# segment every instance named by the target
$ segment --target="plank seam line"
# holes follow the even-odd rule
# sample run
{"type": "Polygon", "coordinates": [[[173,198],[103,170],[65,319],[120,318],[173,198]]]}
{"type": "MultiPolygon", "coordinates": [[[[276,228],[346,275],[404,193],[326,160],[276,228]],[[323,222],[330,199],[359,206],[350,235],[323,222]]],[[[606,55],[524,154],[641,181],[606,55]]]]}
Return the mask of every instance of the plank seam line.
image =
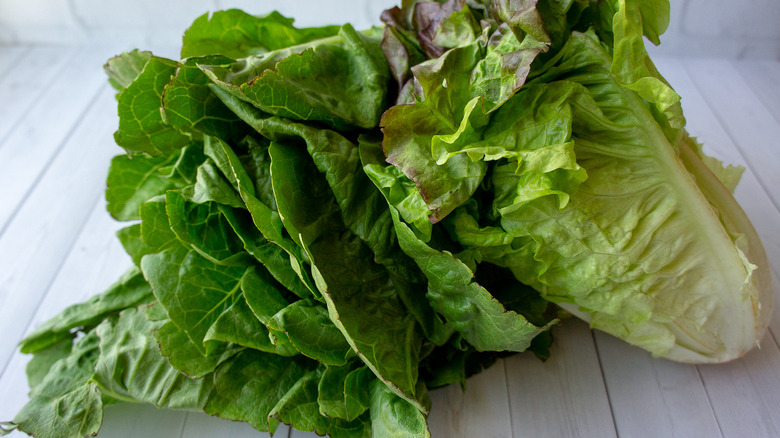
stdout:
{"type": "MultiPolygon", "coordinates": [[[[54,81],[50,80],[46,87],[41,87],[30,105],[25,108],[22,112],[21,115],[13,127],[5,134],[0,139],[0,148],[9,136],[17,129],[21,120],[25,119],[36,105],[40,97],[46,93],[53,85],[54,81]]],[[[71,49],[71,53],[70,56],[65,56],[62,63],[56,71],[55,77],[67,68],[68,60],[75,57],[74,55],[79,51],[75,49],[71,49]]]]}
{"type": "MultiPolygon", "coordinates": [[[[756,96],[761,103],[767,108],[767,104],[761,96],[765,96],[755,89],[755,82],[750,80],[746,75],[744,68],[737,68],[737,65],[734,65],[739,61],[731,59],[730,62],[732,66],[738,73],[742,79],[748,86],[748,87],[756,96]]],[[[768,111],[779,124],[780,122],[780,112],[768,111]]],[[[780,64],[776,61],[749,61],[744,64],[755,62],[763,62],[776,64],[780,64]]],[[[767,67],[770,69],[773,67],[767,67]]]]}
{"type": "MultiPolygon", "coordinates": [[[[767,330],[768,335],[774,342],[776,346],[780,349],[780,343],[778,343],[778,339],[776,335],[774,333],[771,327],[768,327],[767,330]]],[[[761,346],[757,347],[760,348],[760,347],[761,346]]]]}
{"type": "Polygon", "coordinates": [[[505,390],[507,402],[507,405],[509,413],[509,419],[510,429],[508,437],[514,436],[514,425],[513,412],[510,394],[509,387],[509,378],[507,368],[507,360],[501,359],[504,370],[504,375],[506,384],[505,385],[505,390]]]}
{"type": "MultiPolygon", "coordinates": [[[[94,211],[103,201],[103,195],[101,192],[97,197],[84,220],[77,232],[73,234],[73,238],[70,244],[70,248],[65,256],[62,257],[53,274],[44,289],[45,291],[37,301],[35,308],[40,309],[42,303],[48,295],[54,282],[58,279],[63,267],[75,250],[75,244],[80,236],[84,233],[87,225],[89,221],[89,217],[94,211]]],[[[23,332],[25,336],[29,334],[34,321],[37,314],[36,310],[28,321],[23,332]]],[[[0,377],[3,376],[14,356],[17,349],[11,354],[5,362],[0,370],[0,377]]]]}
{"type": "MultiPolygon", "coordinates": [[[[772,329],[772,322],[770,317],[770,321],[767,327],[768,334],[778,348],[780,350],[780,342],[777,341],[780,340],[777,334],[776,335],[772,329]]],[[[780,278],[773,266],[770,263],[770,271],[772,275],[771,277],[772,283],[773,290],[779,283],[776,279],[780,278]]],[[[772,310],[775,312],[778,310],[774,309],[772,310]]],[[[774,300],[777,301],[777,299],[774,300]]]]}
{"type": "Polygon", "coordinates": [[[184,420],[182,423],[181,430],[179,436],[179,438],[184,438],[184,434],[186,427],[187,422],[189,418],[190,412],[186,411],[185,414],[184,420]]]}
{"type": "MultiPolygon", "coordinates": [[[[16,55],[6,68],[0,71],[0,76],[5,77],[9,71],[13,69],[19,62],[29,54],[29,51],[22,51],[16,55]]],[[[8,46],[11,47],[22,47],[20,46],[8,46]]]]}
{"type": "Polygon", "coordinates": [[[708,402],[710,409],[710,411],[715,421],[719,431],[721,438],[723,437],[723,429],[721,425],[720,421],[714,409],[712,399],[709,391],[707,387],[706,380],[702,377],[699,365],[696,365],[695,368],[701,384],[706,393],[708,402]]]}
{"type": "Polygon", "coordinates": [[[41,169],[33,182],[23,195],[22,200],[15,208],[4,224],[0,228],[0,237],[2,237],[10,225],[15,219],[25,204],[25,201],[38,186],[43,179],[50,168],[65,148],[65,146],[71,138],[75,132],[82,124],[86,118],[86,113],[91,110],[107,85],[100,85],[92,98],[83,110],[78,120],[69,130],[60,142],[55,151],[50,157],[41,169]]]}
{"type": "Polygon", "coordinates": [[[78,14],[76,6],[73,0],[67,0],[67,7],[69,12],[78,26],[87,37],[88,39],[90,36],[90,27],[85,19],[79,14],[78,14]]]}
{"type": "Polygon", "coordinates": [[[593,329],[589,329],[589,333],[595,350],[603,385],[604,391],[606,394],[609,407],[610,411],[611,418],[616,438],[620,438],[620,435],[615,418],[615,415],[613,405],[606,378],[602,362],[600,355],[598,342],[594,334],[593,329]]]}
{"type": "MultiPolygon", "coordinates": [[[[713,105],[711,100],[694,78],[687,63],[680,61],[683,67],[683,71],[700,95],[717,121],[725,131],[727,135],[734,145],[737,152],[747,165],[747,170],[755,177],[764,193],[777,212],[780,213],[780,207],[767,186],[760,173],[756,172],[752,162],[742,149],[741,142],[737,140],[732,129],[728,123],[726,123],[719,113],[714,108],[718,105],[713,105]]],[[[753,96],[754,100],[758,102],[767,114],[772,114],[760,99],[756,96],[754,91],[746,83],[745,86],[753,96]]],[[[744,82],[744,78],[737,72],[737,76],[744,82]]],[[[729,67],[734,68],[730,63],[729,67]]]]}

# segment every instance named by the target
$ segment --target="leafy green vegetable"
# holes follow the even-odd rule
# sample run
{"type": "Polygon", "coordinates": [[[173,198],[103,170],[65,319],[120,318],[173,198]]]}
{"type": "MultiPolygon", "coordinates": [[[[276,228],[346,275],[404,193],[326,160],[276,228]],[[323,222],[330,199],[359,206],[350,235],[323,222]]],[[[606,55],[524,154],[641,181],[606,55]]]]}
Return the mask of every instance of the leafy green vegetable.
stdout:
{"type": "Polygon", "coordinates": [[[413,317],[407,313],[384,268],[372,261],[370,249],[359,239],[346,230],[334,199],[327,197],[327,192],[318,192],[315,187],[328,189],[327,184],[318,183],[307,176],[316,176],[317,170],[306,166],[306,150],[273,143],[271,149],[272,173],[280,176],[274,180],[276,193],[286,193],[287,197],[276,199],[288,232],[297,237],[312,263],[313,276],[326,304],[329,315],[353,349],[377,375],[412,403],[416,403],[417,361],[420,340],[413,317]]]}
{"type": "Polygon", "coordinates": [[[293,19],[285,17],[275,11],[263,17],[254,16],[236,9],[232,9],[203,15],[196,19],[184,34],[181,57],[185,58],[219,54],[233,58],[242,58],[252,55],[260,55],[267,52],[307,43],[307,42],[335,35],[340,26],[330,26],[298,29],[293,26],[293,19]]]}
{"type": "Polygon", "coordinates": [[[229,419],[245,421],[257,429],[273,432],[279,423],[273,412],[284,399],[279,398],[280,394],[289,394],[305,379],[312,364],[299,358],[288,359],[280,356],[247,350],[238,355],[235,359],[224,364],[215,372],[214,379],[215,390],[205,407],[207,413],[229,419]]]}
{"type": "Polygon", "coordinates": [[[129,86],[138,76],[152,57],[152,52],[136,50],[124,53],[108,60],[104,67],[104,69],[109,77],[109,82],[116,90],[120,92],[129,86]]]}
{"type": "MultiPolygon", "coordinates": [[[[448,323],[478,350],[511,351],[523,351],[527,349],[532,338],[545,329],[530,324],[523,316],[508,310],[485,289],[473,280],[475,274],[467,265],[448,251],[438,251],[416,237],[413,231],[401,221],[397,210],[391,206],[391,211],[398,240],[403,251],[417,263],[427,278],[428,282],[427,296],[433,308],[447,319],[448,323]]],[[[385,171],[375,165],[366,167],[367,173],[371,176],[385,171]]],[[[391,203],[390,195],[385,195],[391,203]]]]}
{"type": "Polygon", "coordinates": [[[35,353],[62,339],[71,337],[71,330],[76,328],[94,326],[110,315],[129,307],[148,302],[151,297],[151,290],[140,271],[136,268],[132,268],[104,293],[93,297],[87,302],[73,305],[65,309],[58,315],[40,326],[21,341],[21,350],[26,353],[35,353]]]}
{"type": "Polygon", "coordinates": [[[312,41],[297,47],[291,53],[286,49],[240,60],[231,66],[211,65],[201,67],[215,84],[267,113],[296,120],[321,122],[338,129],[348,129],[352,127],[372,128],[384,109],[389,74],[377,40],[370,32],[368,36],[358,33],[349,25],[343,25],[336,36],[329,39],[312,41]]]}
{"type": "Polygon", "coordinates": [[[149,199],[162,193],[176,186],[176,182],[167,177],[163,173],[173,162],[176,157],[155,157],[118,155],[112,159],[112,163],[109,172],[106,191],[107,209],[115,219],[126,221],[140,219],[140,206],[149,199]]]}
{"type": "Polygon", "coordinates": [[[101,424],[103,400],[98,385],[90,380],[97,359],[99,339],[93,331],[75,343],[68,355],[54,362],[39,384],[35,386],[30,395],[31,399],[14,418],[15,427],[33,436],[59,436],[69,438],[82,437],[96,434],[101,424]]]}
{"type": "Polygon", "coordinates": [[[176,69],[177,63],[167,59],[151,56],[136,78],[118,94],[119,129],[114,136],[116,143],[124,148],[130,154],[143,153],[153,156],[167,156],[188,144],[189,138],[172,127],[167,125],[163,122],[159,104],[164,88],[169,82],[176,69]]]}
{"type": "MultiPolygon", "coordinates": [[[[515,199],[520,190],[506,188],[524,177],[496,168],[492,176],[497,195],[493,205],[501,216],[501,226],[512,236],[530,245],[507,264],[523,282],[533,285],[543,296],[588,319],[592,326],[613,333],[656,354],[680,360],[702,362],[723,360],[741,355],[751,344],[744,341],[756,338],[754,304],[742,297],[758,297],[759,289],[752,274],[755,266],[747,262],[737,233],[752,233],[750,228],[737,231],[718,219],[718,210],[739,208],[731,201],[721,205],[702,195],[705,180],[693,181],[674,150],[686,147],[684,140],[673,147],[639,96],[619,84],[609,73],[609,57],[590,34],[574,34],[561,52],[559,62],[568,64],[565,81],[576,81],[584,87],[582,101],[572,105],[574,152],[588,176],[566,205],[544,196],[523,204],[515,199]],[[727,333],[722,331],[723,322],[735,313],[754,327],[727,333]],[[576,56],[579,64],[569,61],[576,56]]],[[[554,72],[543,75],[548,87],[558,83],[554,72]]]]}
{"type": "Polygon", "coordinates": [[[218,136],[227,140],[239,140],[248,133],[248,128],[242,123],[240,119],[225,109],[223,104],[208,86],[211,82],[198,65],[229,65],[234,62],[232,59],[219,55],[186,58],[177,67],[175,74],[163,90],[162,101],[162,115],[165,123],[198,140],[203,134],[218,136]]]}
{"type": "Polygon", "coordinates": [[[386,27],[357,32],[349,25],[299,29],[277,12],[259,18],[235,9],[203,15],[184,33],[181,62],[134,50],[109,60],[105,67],[118,98],[119,128],[114,138],[126,153],[112,160],[106,193],[108,212],[118,220],[134,221],[117,234],[136,266],[103,294],[68,308],[21,340],[21,351],[34,354],[27,369],[31,399],[11,422],[0,423],[0,435],[14,428],[41,438],[93,436],[101,427],[103,405],[121,401],[149,403],[159,407],[202,411],[273,433],[280,424],[335,437],[430,437],[425,418],[430,409],[429,389],[460,383],[507,355],[525,351],[547,359],[558,315],[569,313],[660,356],[694,363],[730,360],[752,347],[767,325],[772,304],[766,256],[753,228],[731,195],[741,171],[709,158],[686,132],[678,96],[657,71],[644,48],[643,36],[655,43],[668,24],[668,0],[528,0],[419,2],[412,0],[381,14],[386,27]]]}
{"type": "Polygon", "coordinates": [[[156,406],[181,409],[198,409],[202,407],[211,391],[211,382],[207,379],[190,379],[171,366],[161,354],[154,336],[154,330],[161,325],[161,321],[151,321],[146,318],[143,309],[132,308],[125,311],[115,320],[105,320],[94,331],[100,340],[100,353],[94,366],[94,373],[91,378],[100,388],[102,392],[115,399],[150,403],[156,406]]]}

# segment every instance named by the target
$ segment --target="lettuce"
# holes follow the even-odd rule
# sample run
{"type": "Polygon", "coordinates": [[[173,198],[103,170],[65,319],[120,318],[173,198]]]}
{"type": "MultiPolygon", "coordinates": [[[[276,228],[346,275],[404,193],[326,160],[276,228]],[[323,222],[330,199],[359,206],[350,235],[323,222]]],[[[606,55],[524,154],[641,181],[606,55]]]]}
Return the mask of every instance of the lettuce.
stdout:
{"type": "Polygon", "coordinates": [[[526,174],[496,166],[492,177],[496,195],[493,207],[499,213],[501,226],[514,238],[526,243],[523,252],[504,256],[505,263],[521,281],[531,284],[547,298],[599,328],[664,357],[687,362],[718,362],[741,356],[752,347],[766,325],[759,304],[767,285],[759,266],[766,267],[762,249],[740,209],[694,151],[693,141],[683,132],[676,138],[667,138],[643,99],[609,75],[607,54],[590,34],[574,34],[543,76],[545,89],[561,83],[577,82],[583,102],[571,104],[573,153],[588,176],[564,204],[559,193],[526,201],[525,190],[518,188],[526,174]],[[555,64],[566,63],[575,55],[581,64],[568,64],[564,79],[559,80],[555,64]],[[739,220],[724,219],[735,211],[739,220]]]}
{"type": "MultiPolygon", "coordinates": [[[[386,181],[392,171],[372,169],[385,177],[374,179],[380,187],[404,186],[406,177],[413,183],[432,223],[442,222],[453,238],[472,259],[508,268],[519,281],[532,286],[544,297],[598,328],[644,348],[655,355],[686,362],[723,362],[740,356],[754,346],[766,328],[773,301],[766,257],[755,231],[724,185],[733,187],[740,174],[703,155],[699,146],[686,134],[678,97],[655,68],[644,49],[642,33],[655,43],[668,22],[668,1],[626,1],[542,3],[530,2],[512,12],[499,2],[496,11],[517,37],[549,43],[549,49],[536,53],[522,85],[505,100],[487,99],[474,86],[478,64],[489,57],[490,43],[479,61],[474,51],[482,47],[477,36],[411,69],[415,100],[389,109],[381,120],[387,161],[403,172],[394,184],[386,181]],[[548,39],[533,32],[539,14],[549,32],[548,39]]],[[[415,214],[401,214],[414,229],[423,209],[418,207],[415,214]]],[[[432,31],[430,25],[419,32],[446,32],[440,19],[440,29],[432,31]]],[[[396,224],[399,235],[408,227],[396,224]]],[[[461,12],[473,6],[460,4],[461,12]]]]}
{"type": "Polygon", "coordinates": [[[667,0],[452,1],[406,3],[381,14],[386,27],[357,32],[350,25],[300,29],[276,12],[260,18],[234,9],[202,16],[185,32],[180,62],[136,50],[111,59],[105,67],[118,94],[119,125],[115,140],[127,152],[112,160],[106,193],[110,215],[131,223],[117,235],[136,265],[105,293],[65,310],[22,340],[21,351],[35,355],[27,367],[32,399],[2,431],[17,429],[39,437],[78,437],[98,433],[104,404],[141,401],[165,408],[199,410],[273,433],[281,423],[335,437],[428,436],[429,389],[460,382],[505,355],[528,351],[545,360],[558,319],[571,314],[662,357],[689,362],[718,362],[736,358],[756,344],[768,322],[772,299],[766,256],[753,228],[731,195],[741,172],[704,155],[699,144],[686,134],[678,96],[653,66],[644,49],[643,36],[656,43],[669,21],[667,0]]]}

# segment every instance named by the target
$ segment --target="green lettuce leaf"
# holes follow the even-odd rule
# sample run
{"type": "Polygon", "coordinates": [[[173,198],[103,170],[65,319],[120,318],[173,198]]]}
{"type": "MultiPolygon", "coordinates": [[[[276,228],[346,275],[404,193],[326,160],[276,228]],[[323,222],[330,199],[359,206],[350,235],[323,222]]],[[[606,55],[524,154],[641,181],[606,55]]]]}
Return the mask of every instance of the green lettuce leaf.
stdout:
{"type": "Polygon", "coordinates": [[[139,75],[151,58],[152,56],[151,52],[145,51],[141,51],[136,49],[110,58],[105,65],[104,69],[109,78],[109,83],[119,92],[128,87],[139,75]]]}
{"type": "Polygon", "coordinates": [[[301,358],[289,358],[251,350],[245,350],[229,361],[220,366],[214,374],[214,392],[203,409],[208,413],[227,419],[244,421],[260,431],[274,432],[280,423],[272,412],[280,401],[282,395],[293,389],[313,366],[312,362],[301,358]]]}
{"type": "Polygon", "coordinates": [[[275,314],[268,322],[269,327],[276,332],[283,332],[291,344],[304,355],[328,366],[343,366],[354,354],[349,344],[337,327],[329,318],[327,308],[310,299],[296,301],[275,314]]]}
{"type": "MultiPolygon", "coordinates": [[[[293,268],[289,254],[281,247],[266,240],[253,224],[251,219],[245,212],[222,207],[222,213],[244,244],[245,250],[263,265],[263,266],[279,284],[299,297],[304,299],[312,294],[293,268]]],[[[247,278],[254,277],[245,277],[244,284],[247,278]]]]}
{"type": "Polygon", "coordinates": [[[150,403],[156,406],[178,409],[202,409],[212,388],[211,382],[207,379],[190,379],[171,366],[161,354],[153,332],[161,326],[162,322],[147,320],[144,309],[127,309],[115,320],[107,319],[98,326],[95,331],[100,341],[100,355],[95,365],[93,378],[103,392],[118,400],[139,401],[150,403]]]}
{"type": "Polygon", "coordinates": [[[211,82],[207,75],[200,70],[199,65],[230,65],[234,60],[221,55],[213,55],[186,59],[179,62],[174,75],[164,89],[161,97],[163,121],[170,126],[195,139],[200,139],[204,135],[216,136],[230,142],[239,140],[247,134],[247,128],[236,115],[230,112],[208,86],[211,82]]]}
{"type": "Polygon", "coordinates": [[[652,0],[648,1],[630,0],[616,0],[615,4],[616,10],[612,23],[614,39],[614,44],[612,53],[613,59],[610,70],[615,79],[624,86],[635,91],[641,97],[651,103],[666,117],[673,128],[682,128],[685,122],[677,94],[660,74],[655,67],[644,47],[643,34],[658,45],[658,37],[668,27],[670,6],[668,0],[652,0]]]}
{"type": "Polygon", "coordinates": [[[112,160],[107,179],[106,199],[108,212],[116,219],[124,221],[140,219],[139,206],[154,196],[161,194],[177,185],[164,174],[165,169],[172,165],[177,157],[173,156],[148,157],[141,155],[117,155],[112,160]]]}
{"type": "Polygon", "coordinates": [[[395,394],[379,381],[375,381],[371,386],[371,418],[372,436],[393,437],[416,437],[427,438],[431,436],[425,416],[412,405],[395,394]]]}
{"type": "Polygon", "coordinates": [[[176,70],[177,62],[156,56],[151,56],[136,78],[117,95],[118,102],[119,128],[114,135],[115,142],[131,154],[138,153],[144,153],[151,156],[168,156],[190,143],[190,139],[163,121],[160,109],[160,103],[164,88],[170,81],[176,70]]]}
{"type": "MultiPolygon", "coordinates": [[[[304,295],[302,290],[296,287],[293,291],[297,290],[302,298],[312,294],[318,294],[312,280],[303,266],[308,263],[301,248],[294,241],[284,234],[282,221],[275,207],[266,204],[257,197],[258,191],[238,156],[228,144],[220,140],[207,137],[205,145],[207,153],[234,188],[238,191],[250,214],[255,226],[267,241],[278,246],[288,254],[291,267],[308,292],[304,295]]],[[[242,108],[232,95],[217,92],[231,109],[242,108]]],[[[242,119],[246,119],[244,112],[236,112],[242,119]]],[[[219,88],[213,88],[216,92],[219,88]]]]}
{"type": "Polygon", "coordinates": [[[283,344],[274,343],[268,328],[260,322],[243,297],[239,297],[232,306],[220,315],[205,335],[204,341],[210,345],[216,341],[246,347],[260,351],[277,354],[281,356],[292,356],[299,353],[283,344]]]}
{"type": "Polygon", "coordinates": [[[276,11],[264,16],[254,16],[237,9],[229,9],[199,16],[184,33],[181,54],[181,58],[187,58],[219,54],[236,59],[254,55],[260,55],[267,52],[306,43],[310,41],[336,35],[340,26],[329,26],[299,29],[292,25],[294,20],[283,16],[276,11]]]}
{"type": "Polygon", "coordinates": [[[221,173],[215,164],[209,158],[197,168],[195,183],[184,188],[181,193],[187,200],[199,204],[211,201],[226,206],[237,208],[246,208],[239,194],[229,183],[221,173]]]}
{"type": "Polygon", "coordinates": [[[372,372],[359,361],[353,361],[343,366],[328,366],[323,372],[318,385],[318,402],[320,413],[326,417],[342,419],[348,421],[352,421],[360,417],[370,407],[370,387],[375,378],[372,372]]]}
{"type": "Polygon", "coordinates": [[[382,55],[377,38],[358,33],[349,25],[343,25],[337,37],[310,42],[303,46],[283,49],[281,53],[271,52],[259,57],[245,58],[230,66],[201,66],[203,70],[216,85],[228,92],[254,105],[266,113],[298,120],[320,122],[338,129],[371,128],[375,126],[385,106],[389,73],[386,61],[382,55]]]}
{"type": "Polygon", "coordinates": [[[32,392],[44,379],[48,372],[52,369],[54,364],[61,359],[66,358],[72,352],[75,334],[70,335],[72,336],[67,336],[52,344],[35,352],[25,368],[27,379],[32,392]]]}
{"type": "Polygon", "coordinates": [[[64,338],[70,339],[72,330],[86,327],[90,328],[95,326],[107,317],[129,307],[133,307],[149,301],[152,297],[151,289],[137,268],[132,268],[104,293],[94,296],[89,301],[70,306],[25,337],[20,343],[21,351],[27,353],[31,353],[47,347],[64,338]]]}
{"type": "Polygon", "coordinates": [[[277,198],[277,204],[287,230],[305,248],[312,263],[312,275],[327,305],[330,317],[355,351],[372,370],[397,393],[423,409],[416,398],[418,356],[421,341],[414,318],[408,313],[389,279],[388,271],[373,261],[371,249],[345,227],[335,200],[327,185],[317,181],[322,179],[304,148],[273,142],[271,150],[274,191],[284,195],[277,198]]]}
{"type": "MultiPolygon", "coordinates": [[[[519,38],[504,25],[493,28],[485,21],[480,34],[474,34],[473,42],[450,49],[438,57],[414,66],[412,71],[421,90],[415,103],[394,106],[383,114],[380,124],[384,135],[383,146],[388,162],[396,166],[414,182],[431,211],[430,220],[436,223],[473,195],[487,171],[487,166],[473,151],[468,157],[461,154],[458,148],[479,141],[490,119],[490,113],[499,107],[523,85],[534,60],[547,46],[528,33],[519,38]]],[[[501,156],[483,154],[486,159],[496,160],[501,156]]]]}
{"type": "Polygon", "coordinates": [[[244,244],[234,232],[228,221],[222,213],[221,207],[214,202],[198,203],[188,202],[180,192],[170,191],[165,194],[165,206],[170,228],[175,234],[179,241],[194,250],[200,255],[214,263],[229,265],[248,265],[250,257],[243,250],[244,244]]]}
{"type": "MultiPolygon", "coordinates": [[[[397,236],[402,250],[416,262],[428,279],[428,291],[426,295],[431,305],[437,312],[445,317],[448,324],[457,331],[472,345],[479,350],[494,350],[525,351],[534,337],[548,328],[547,326],[538,327],[530,323],[521,315],[513,311],[509,311],[485,289],[474,280],[474,270],[448,251],[440,251],[431,247],[415,236],[414,232],[402,221],[396,209],[391,204],[391,211],[397,236]]],[[[370,177],[382,171],[381,167],[375,165],[365,168],[370,177]]]]}
{"type": "Polygon", "coordinates": [[[180,329],[172,321],[165,319],[163,324],[154,331],[154,336],[159,346],[160,352],[175,369],[193,379],[201,378],[215,371],[217,366],[229,359],[242,349],[237,346],[219,346],[209,353],[203,354],[185,332],[180,329]]]}
{"type": "Polygon", "coordinates": [[[96,435],[102,422],[103,408],[103,401],[98,385],[91,380],[99,353],[99,339],[94,331],[76,342],[68,355],[56,361],[48,372],[30,393],[30,400],[14,418],[13,422],[6,425],[34,436],[55,436],[67,438],[77,438],[96,435]]]}
{"type": "Polygon", "coordinates": [[[247,266],[226,266],[217,264],[203,257],[193,250],[188,250],[182,246],[174,246],[159,253],[145,255],[141,261],[141,267],[154,292],[156,298],[166,309],[169,316],[181,329],[185,331],[202,353],[207,353],[209,348],[204,343],[211,327],[241,296],[240,289],[241,278],[247,270],[247,266]]]}
{"type": "Polygon", "coordinates": [[[321,370],[312,370],[305,375],[284,395],[271,412],[270,416],[283,423],[288,424],[301,431],[312,432],[322,435],[327,434],[333,438],[366,438],[372,436],[371,427],[367,414],[350,422],[339,419],[328,418],[320,414],[317,401],[318,383],[320,379],[321,370]]]}

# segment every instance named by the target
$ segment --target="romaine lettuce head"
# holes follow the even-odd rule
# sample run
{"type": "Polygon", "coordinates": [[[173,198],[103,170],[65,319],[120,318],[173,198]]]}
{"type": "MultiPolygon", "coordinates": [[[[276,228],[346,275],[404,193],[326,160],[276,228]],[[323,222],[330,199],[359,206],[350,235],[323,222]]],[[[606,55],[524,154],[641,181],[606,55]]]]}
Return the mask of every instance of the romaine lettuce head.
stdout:
{"type": "MultiPolygon", "coordinates": [[[[649,96],[669,96],[661,88],[672,90],[661,78],[647,86],[660,88],[640,93],[615,77],[613,57],[594,32],[574,32],[560,51],[532,72],[523,88],[493,113],[472,141],[451,142],[448,154],[483,161],[487,167],[472,200],[493,206],[484,214],[464,203],[450,207],[454,212],[442,220],[456,241],[476,255],[474,259],[509,268],[520,281],[534,287],[546,298],[598,328],[662,357],[685,362],[722,362],[741,356],[758,342],[767,326],[772,306],[771,282],[766,257],[755,230],[723,182],[732,188],[740,172],[703,155],[700,146],[682,129],[680,104],[661,106],[649,96]],[[473,150],[503,151],[499,154],[472,154],[473,150]]],[[[436,141],[429,148],[416,149],[435,155],[436,141]]]]}
{"type": "Polygon", "coordinates": [[[754,228],[717,175],[730,182],[734,174],[708,159],[714,172],[706,165],[701,149],[683,130],[670,128],[667,118],[632,90],[619,84],[607,70],[609,55],[588,34],[576,34],[544,75],[545,85],[573,81],[583,86],[581,97],[572,101],[572,137],[577,162],[589,175],[562,209],[555,196],[544,196],[518,207],[506,193],[522,193],[525,189],[511,182],[523,179],[521,174],[509,179],[497,169],[492,176],[497,194],[495,204],[505,230],[526,244],[518,254],[519,264],[509,262],[518,278],[535,286],[544,296],[598,328],[644,348],[655,355],[686,362],[723,362],[740,356],[756,345],[767,325],[772,306],[771,280],[765,253],[754,228]]]}
{"type": "Polygon", "coordinates": [[[608,165],[597,154],[583,164],[590,176],[566,208],[559,210],[548,202],[540,202],[506,218],[505,223],[513,232],[530,237],[536,244],[530,258],[539,276],[536,280],[526,277],[549,299],[598,328],[644,348],[656,355],[679,361],[696,363],[723,362],[739,357],[755,346],[767,326],[772,307],[771,279],[764,250],[749,220],[728,191],[705,165],[697,153],[692,139],[685,137],[677,144],[680,155],[670,153],[671,147],[662,141],[640,152],[647,157],[627,163],[622,158],[608,165]],[[632,179],[641,170],[643,183],[632,179]]]}

